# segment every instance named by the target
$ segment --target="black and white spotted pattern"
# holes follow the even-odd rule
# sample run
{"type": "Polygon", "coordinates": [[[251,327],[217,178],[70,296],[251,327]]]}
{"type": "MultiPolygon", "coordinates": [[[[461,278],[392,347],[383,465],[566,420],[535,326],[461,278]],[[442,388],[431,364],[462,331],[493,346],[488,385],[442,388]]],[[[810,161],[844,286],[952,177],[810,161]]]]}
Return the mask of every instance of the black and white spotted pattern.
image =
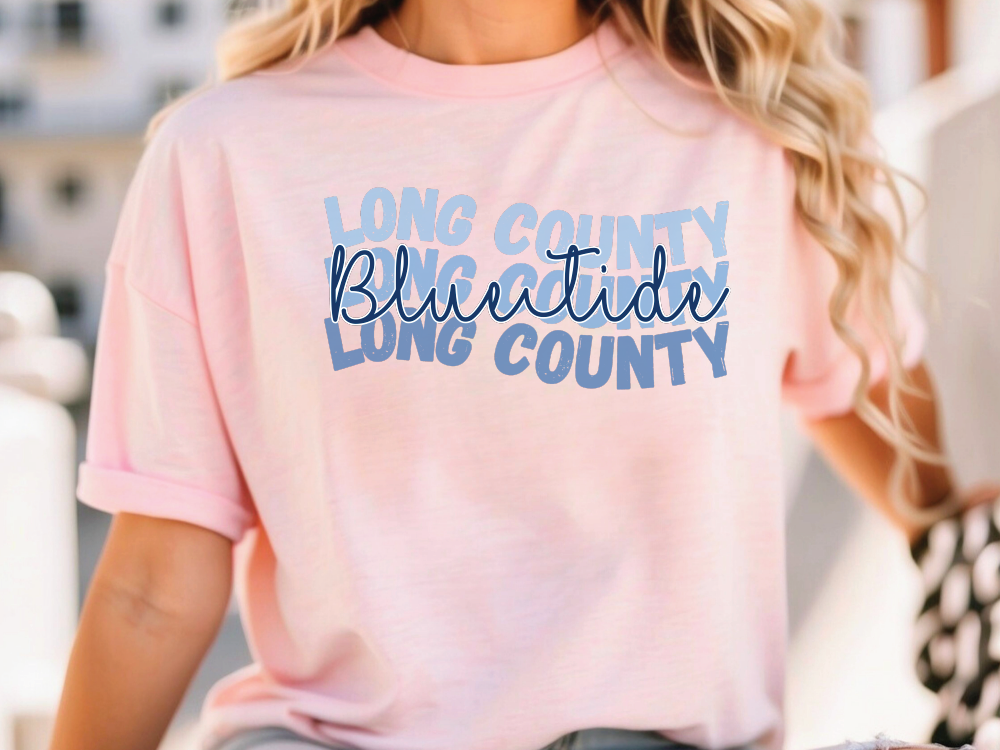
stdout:
{"type": "Polygon", "coordinates": [[[1000,500],[968,509],[959,517],[938,521],[911,549],[922,575],[925,599],[916,623],[916,671],[921,682],[940,697],[940,717],[930,741],[952,747],[973,743],[977,750],[1000,750],[1000,500]]]}

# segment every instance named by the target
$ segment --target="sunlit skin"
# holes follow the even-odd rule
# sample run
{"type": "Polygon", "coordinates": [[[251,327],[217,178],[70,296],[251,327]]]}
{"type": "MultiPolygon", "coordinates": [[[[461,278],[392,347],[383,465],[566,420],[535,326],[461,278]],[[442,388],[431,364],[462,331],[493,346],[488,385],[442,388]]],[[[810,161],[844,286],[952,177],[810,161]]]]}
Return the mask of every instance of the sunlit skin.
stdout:
{"type": "MultiPolygon", "coordinates": [[[[185,691],[215,637],[226,612],[232,581],[232,543],[220,534],[186,523],[122,513],[116,516],[84,605],[50,750],[152,750],[157,747],[185,691]]],[[[404,0],[395,22],[388,18],[375,29],[390,43],[436,61],[455,64],[485,64],[509,62],[550,55],[574,44],[590,31],[590,22],[572,0],[404,0]]],[[[906,526],[891,511],[887,492],[892,449],[855,414],[810,423],[806,429],[816,445],[852,488],[898,523],[911,539],[920,531],[906,526]]],[[[925,465],[921,467],[921,493],[913,502],[931,505],[952,490],[952,477],[946,469],[925,465]]],[[[940,444],[935,401],[906,396],[904,400],[918,430],[934,445],[940,444]]],[[[968,503],[985,502],[997,496],[1000,487],[986,486],[963,493],[968,503]]],[[[912,372],[918,386],[931,386],[927,368],[921,363],[912,372]]],[[[885,385],[877,385],[871,396],[885,408],[885,385]]]]}
{"type": "MultiPolygon", "coordinates": [[[[919,535],[922,529],[907,524],[890,506],[888,488],[893,448],[881,439],[854,411],[845,415],[806,423],[806,430],[815,445],[848,485],[903,530],[912,543],[919,535]]],[[[910,371],[914,384],[930,394],[930,399],[903,394],[902,399],[917,431],[935,448],[942,448],[938,414],[931,375],[925,363],[921,362],[910,371]]],[[[921,496],[909,499],[915,504],[923,506],[933,505],[955,489],[952,473],[945,467],[922,463],[917,465],[921,486],[921,496]]],[[[963,503],[968,506],[990,501],[1000,496],[1000,483],[984,483],[973,487],[962,489],[963,503]]],[[[884,412],[888,412],[887,383],[883,381],[871,388],[870,395],[874,403],[884,412]]]]}
{"type": "Polygon", "coordinates": [[[575,0],[458,0],[405,0],[395,14],[398,25],[389,16],[375,26],[376,31],[388,41],[417,55],[447,64],[497,64],[537,58],[556,53],[583,39],[591,30],[591,18],[577,6],[575,0]]]}

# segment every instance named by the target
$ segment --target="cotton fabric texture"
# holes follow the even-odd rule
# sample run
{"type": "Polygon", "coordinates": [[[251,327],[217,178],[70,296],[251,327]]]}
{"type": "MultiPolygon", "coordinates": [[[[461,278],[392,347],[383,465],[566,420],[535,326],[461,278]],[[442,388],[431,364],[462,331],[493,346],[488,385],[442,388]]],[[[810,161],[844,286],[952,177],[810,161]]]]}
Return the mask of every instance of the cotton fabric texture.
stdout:
{"type": "MultiPolygon", "coordinates": [[[[715,750],[749,744],[772,750],[781,746],[786,629],[784,516],[779,411],[784,403],[805,419],[847,412],[860,367],[829,324],[827,304],[837,269],[794,217],[792,167],[782,150],[703,91],[685,86],[607,24],[578,43],[549,57],[498,65],[454,66],[407,54],[367,27],[306,62],[255,73],[202,94],[168,118],[148,146],[129,191],[107,263],[86,457],[79,467],[78,498],[96,508],[176,519],[209,528],[237,542],[237,597],[255,663],[222,680],[208,696],[202,722],[206,744],[248,727],[282,725],[319,741],[371,750],[532,750],[582,727],[653,729],[675,741],[715,750]],[[370,328],[332,322],[327,265],[338,237],[350,251],[407,243],[421,258],[408,304],[418,303],[423,282],[465,281],[469,309],[505,271],[511,300],[526,286],[534,300],[547,276],[564,267],[545,258],[544,248],[601,246],[585,267],[590,302],[605,285],[621,300],[649,274],[654,242],[668,250],[671,288],[659,290],[664,303],[697,280],[705,286],[701,313],[728,287],[724,308],[711,320],[594,322],[546,321],[524,311],[503,325],[482,314],[473,328],[437,323],[436,333],[377,322],[370,328]]],[[[925,327],[908,295],[898,301],[909,365],[919,358],[925,327]]],[[[884,354],[872,344],[875,378],[885,373],[884,354]]]]}

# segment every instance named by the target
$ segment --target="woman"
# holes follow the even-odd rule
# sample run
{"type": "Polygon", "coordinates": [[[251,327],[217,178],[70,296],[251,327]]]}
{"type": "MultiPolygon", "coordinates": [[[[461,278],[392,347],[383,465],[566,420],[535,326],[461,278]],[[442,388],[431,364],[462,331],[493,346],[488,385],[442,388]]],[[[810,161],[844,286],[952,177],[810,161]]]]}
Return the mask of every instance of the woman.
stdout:
{"type": "Polygon", "coordinates": [[[543,747],[779,747],[786,624],[779,409],[786,402],[848,481],[914,537],[932,520],[987,495],[955,492],[939,447],[929,376],[920,361],[924,324],[895,280],[901,244],[875,201],[896,195],[891,173],[874,153],[865,87],[831,52],[821,9],[806,0],[402,0],[297,0],[238,25],[221,43],[221,84],[188,99],[159,120],[128,195],[108,262],[86,461],[80,466],[79,499],[117,515],[80,621],[52,748],[155,747],[227,609],[232,574],[255,663],[215,685],[203,712],[204,747],[233,749],[316,745],[381,750],[533,750],[543,747]]]}

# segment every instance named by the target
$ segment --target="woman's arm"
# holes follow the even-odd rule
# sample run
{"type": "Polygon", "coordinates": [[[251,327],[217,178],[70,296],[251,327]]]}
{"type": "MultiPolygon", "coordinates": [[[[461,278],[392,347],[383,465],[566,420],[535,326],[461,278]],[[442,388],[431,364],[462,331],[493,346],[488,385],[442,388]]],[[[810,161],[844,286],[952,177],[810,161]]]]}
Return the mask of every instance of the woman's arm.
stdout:
{"type": "MultiPolygon", "coordinates": [[[[913,526],[894,511],[889,500],[889,478],[894,454],[892,446],[882,440],[854,411],[845,415],[807,422],[806,431],[827,460],[856,492],[870,502],[906,532],[910,542],[915,541],[922,529],[913,526]]],[[[915,384],[932,395],[931,399],[900,394],[917,431],[936,449],[942,448],[932,380],[926,366],[922,361],[909,372],[915,384]]],[[[910,500],[916,505],[927,507],[943,500],[953,489],[953,478],[948,468],[919,462],[917,466],[921,487],[921,495],[910,500]]],[[[970,505],[991,500],[1000,495],[1000,484],[979,486],[966,494],[965,504],[970,505]]],[[[888,389],[884,379],[871,389],[870,396],[875,405],[888,414],[888,389]]]]}
{"type": "Polygon", "coordinates": [[[217,633],[230,599],[232,570],[231,541],[214,532],[181,522],[123,513],[116,516],[85,602],[70,660],[50,750],[153,750],[158,746],[194,674],[217,633]]]}

